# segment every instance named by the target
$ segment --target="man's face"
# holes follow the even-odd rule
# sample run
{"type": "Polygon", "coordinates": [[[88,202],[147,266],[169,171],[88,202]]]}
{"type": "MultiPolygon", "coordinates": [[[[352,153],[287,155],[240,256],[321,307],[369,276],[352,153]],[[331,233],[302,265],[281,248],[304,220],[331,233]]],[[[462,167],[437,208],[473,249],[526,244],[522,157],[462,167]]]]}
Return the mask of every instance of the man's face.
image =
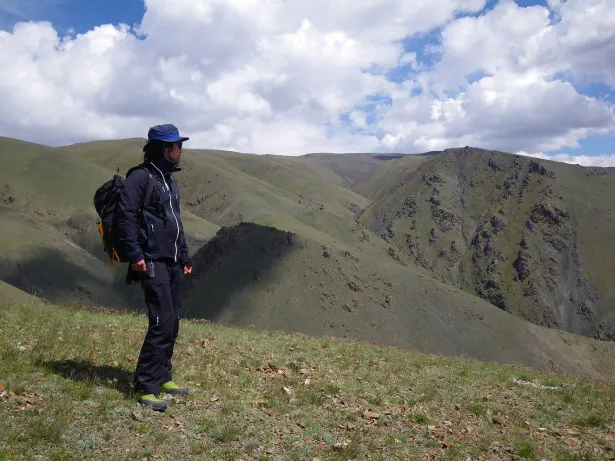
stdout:
{"type": "Polygon", "coordinates": [[[182,143],[180,142],[176,142],[167,147],[164,152],[165,159],[175,162],[179,162],[181,157],[182,151],[182,143]]]}

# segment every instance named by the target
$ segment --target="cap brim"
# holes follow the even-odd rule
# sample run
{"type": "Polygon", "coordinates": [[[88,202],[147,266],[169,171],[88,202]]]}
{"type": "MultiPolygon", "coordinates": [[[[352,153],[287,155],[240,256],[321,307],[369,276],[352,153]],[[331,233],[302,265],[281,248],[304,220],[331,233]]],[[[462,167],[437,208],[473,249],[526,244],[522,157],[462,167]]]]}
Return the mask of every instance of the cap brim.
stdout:
{"type": "Polygon", "coordinates": [[[164,139],[159,140],[165,142],[169,143],[182,142],[182,143],[190,139],[189,137],[176,137],[178,138],[164,139]]]}
{"type": "Polygon", "coordinates": [[[190,139],[189,137],[177,137],[179,138],[161,140],[163,139],[156,139],[148,140],[145,145],[144,148],[146,147],[152,142],[158,141],[163,142],[171,143],[178,142],[182,142],[182,143],[190,139]]]}

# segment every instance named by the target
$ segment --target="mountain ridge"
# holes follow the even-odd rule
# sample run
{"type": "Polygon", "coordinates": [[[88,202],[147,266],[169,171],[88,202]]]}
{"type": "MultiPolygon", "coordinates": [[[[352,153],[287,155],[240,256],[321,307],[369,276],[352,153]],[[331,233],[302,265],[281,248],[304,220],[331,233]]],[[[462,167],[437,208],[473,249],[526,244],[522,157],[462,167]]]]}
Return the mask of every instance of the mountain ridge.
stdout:
{"type": "MultiPolygon", "coordinates": [[[[477,296],[472,285],[457,286],[428,264],[421,264],[403,243],[385,235],[389,222],[377,219],[384,202],[396,206],[408,186],[423,184],[432,196],[434,184],[427,186],[420,174],[447,158],[446,152],[423,156],[357,157],[336,158],[332,167],[327,156],[284,157],[247,155],[227,151],[185,150],[178,179],[182,192],[182,214],[195,265],[195,277],[186,284],[185,307],[190,316],[225,323],[304,332],[314,335],[346,336],[376,343],[517,363],[600,377],[610,368],[613,345],[535,326],[522,319],[523,312],[504,312],[477,296]]],[[[11,242],[0,232],[0,248],[11,248],[11,257],[0,256],[0,280],[53,301],[141,309],[141,290],[124,285],[122,267],[106,268],[90,200],[96,187],[119,169],[123,171],[143,159],[139,140],[105,141],[54,148],[0,140],[0,157],[22,155],[11,171],[0,172],[0,187],[10,186],[2,207],[7,210],[2,225],[13,228],[11,242]],[[79,273],[107,274],[96,282],[76,283],[79,273]],[[54,154],[55,168],[48,168],[43,159],[54,154]],[[53,251],[44,253],[45,241],[53,251]],[[20,233],[32,237],[15,239],[20,233]],[[32,267],[44,268],[30,273],[32,267]]],[[[432,202],[426,202],[425,226],[437,220],[443,226],[448,218],[444,208],[432,217],[432,202]]],[[[588,180],[604,180],[604,176],[583,176],[588,180]]],[[[546,182],[548,176],[532,173],[546,182]]]]}

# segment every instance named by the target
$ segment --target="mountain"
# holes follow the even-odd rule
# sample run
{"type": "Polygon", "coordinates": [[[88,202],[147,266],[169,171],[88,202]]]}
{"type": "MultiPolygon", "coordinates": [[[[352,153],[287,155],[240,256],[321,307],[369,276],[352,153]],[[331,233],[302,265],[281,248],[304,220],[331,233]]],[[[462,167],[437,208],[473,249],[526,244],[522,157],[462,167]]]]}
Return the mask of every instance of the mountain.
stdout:
{"type": "MultiPolygon", "coordinates": [[[[62,149],[56,149],[6,138],[0,138],[0,156],[5,165],[0,172],[0,278],[24,291],[54,302],[68,303],[75,302],[120,307],[140,301],[122,283],[123,271],[106,265],[106,260],[97,231],[97,219],[92,200],[96,188],[112,177],[114,172],[62,149]]],[[[194,245],[203,244],[220,228],[186,211],[183,215],[189,241],[194,245]]]]}
{"type": "MultiPolygon", "coordinates": [[[[615,342],[602,342],[529,323],[523,306],[506,311],[493,305],[493,299],[476,292],[472,277],[455,278],[456,271],[431,262],[439,259],[421,247],[424,262],[397,238],[413,220],[391,219],[405,202],[405,193],[423,194],[424,174],[440,176],[441,195],[455,193],[445,185],[451,151],[420,156],[333,155],[317,154],[295,158],[241,154],[235,152],[185,149],[182,158],[182,171],[175,174],[182,191],[182,213],[195,267],[194,276],[186,281],[184,306],[189,317],[207,319],[226,324],[304,332],[312,335],[350,337],[380,344],[521,364],[608,379],[615,363],[615,342]]],[[[107,267],[97,232],[92,200],[95,189],[119,170],[120,174],[141,160],[143,140],[103,141],[56,148],[34,145],[4,138],[0,140],[0,155],[11,168],[0,171],[2,194],[0,248],[7,249],[0,257],[0,280],[25,292],[55,302],[142,310],[141,289],[123,283],[124,267],[107,267]]],[[[583,261],[578,270],[591,282],[593,321],[579,324],[587,329],[578,332],[595,335],[591,327],[608,319],[607,296],[583,261]]],[[[488,171],[482,183],[468,175],[466,188],[475,188],[471,217],[478,222],[484,205],[480,200],[500,189],[488,171]]],[[[556,235],[569,245],[577,242],[579,259],[588,257],[581,240],[564,240],[565,229],[556,235]]],[[[418,227],[432,226],[434,218],[429,204],[418,227]]],[[[492,154],[502,169],[511,168],[508,155],[492,154]]],[[[468,155],[465,173],[469,175],[480,162],[468,155]]],[[[595,216],[608,228],[612,224],[600,208],[595,216]]],[[[604,193],[610,187],[603,176],[586,177],[586,181],[604,181],[604,193]]],[[[530,177],[555,180],[541,170],[530,177]]],[[[574,174],[569,178],[558,170],[555,174],[569,182],[577,179],[574,174]]],[[[582,185],[569,197],[584,198],[582,185]]],[[[530,244],[540,244],[537,232],[530,244]]],[[[536,227],[549,225],[538,220],[536,227]]]]}
{"type": "Polygon", "coordinates": [[[479,149],[464,148],[448,150],[426,161],[419,162],[402,159],[387,166],[397,173],[383,176],[377,172],[362,187],[374,201],[360,216],[360,222],[394,246],[398,252],[449,283],[489,301],[503,310],[517,314],[537,324],[610,340],[615,339],[615,289],[611,281],[615,268],[615,261],[608,256],[615,254],[615,241],[612,237],[615,226],[615,179],[600,168],[586,168],[479,149]]]}

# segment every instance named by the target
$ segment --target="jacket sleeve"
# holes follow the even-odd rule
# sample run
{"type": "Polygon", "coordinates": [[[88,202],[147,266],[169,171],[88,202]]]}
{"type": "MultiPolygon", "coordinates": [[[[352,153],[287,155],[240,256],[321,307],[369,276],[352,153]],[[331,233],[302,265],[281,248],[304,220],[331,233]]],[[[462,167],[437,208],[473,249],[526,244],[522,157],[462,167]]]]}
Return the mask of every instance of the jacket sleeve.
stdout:
{"type": "Polygon", "coordinates": [[[192,261],[191,261],[186,241],[184,235],[183,225],[180,220],[180,262],[182,266],[188,265],[192,265],[192,261]]]}
{"type": "Polygon", "coordinates": [[[120,245],[130,264],[134,264],[144,259],[143,251],[139,243],[139,227],[140,207],[146,190],[147,182],[146,173],[136,170],[126,178],[123,189],[120,195],[118,206],[117,222],[118,238],[120,245]]]}
{"type": "MultiPolygon", "coordinates": [[[[180,237],[179,235],[180,243],[180,264],[183,266],[188,265],[192,265],[192,261],[191,261],[184,233],[184,230],[180,212],[179,226],[180,230],[180,237]]],[[[178,193],[178,208],[179,206],[179,195],[178,193]]]]}

